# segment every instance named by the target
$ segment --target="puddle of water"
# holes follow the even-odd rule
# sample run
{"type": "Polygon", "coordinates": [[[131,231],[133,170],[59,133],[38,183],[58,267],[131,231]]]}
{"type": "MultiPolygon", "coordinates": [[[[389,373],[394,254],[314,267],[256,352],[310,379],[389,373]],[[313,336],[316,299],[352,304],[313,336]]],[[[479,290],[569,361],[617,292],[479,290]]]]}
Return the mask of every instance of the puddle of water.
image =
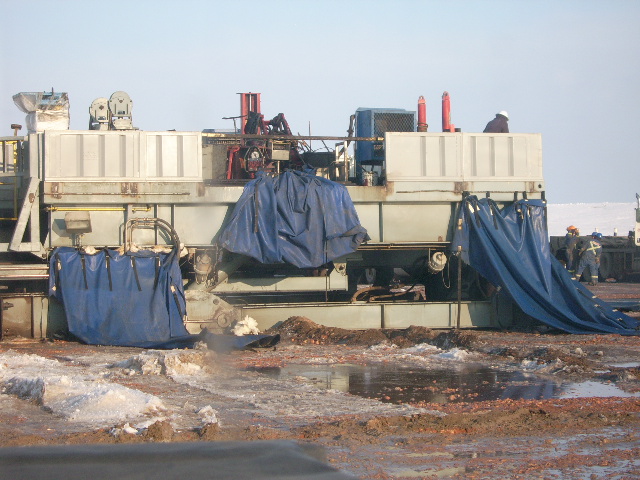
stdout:
{"type": "Polygon", "coordinates": [[[359,396],[378,399],[390,403],[406,403],[411,402],[442,403],[473,402],[506,399],[532,399],[627,396],[640,396],[640,393],[629,394],[610,384],[587,382],[576,384],[565,384],[532,374],[519,372],[507,372],[484,366],[472,365],[465,365],[456,369],[435,369],[425,370],[385,365],[353,365],[349,364],[319,365],[291,364],[284,367],[255,368],[251,369],[276,379],[298,379],[322,389],[332,389],[359,396]]]}
{"type": "Polygon", "coordinates": [[[640,362],[628,362],[624,363],[617,363],[609,364],[610,367],[623,368],[635,368],[640,367],[640,362]]]}
{"type": "Polygon", "coordinates": [[[594,397],[636,397],[640,396],[640,393],[630,393],[624,391],[612,384],[607,384],[591,381],[590,381],[580,383],[570,384],[564,387],[562,392],[558,398],[571,398],[594,397]]]}

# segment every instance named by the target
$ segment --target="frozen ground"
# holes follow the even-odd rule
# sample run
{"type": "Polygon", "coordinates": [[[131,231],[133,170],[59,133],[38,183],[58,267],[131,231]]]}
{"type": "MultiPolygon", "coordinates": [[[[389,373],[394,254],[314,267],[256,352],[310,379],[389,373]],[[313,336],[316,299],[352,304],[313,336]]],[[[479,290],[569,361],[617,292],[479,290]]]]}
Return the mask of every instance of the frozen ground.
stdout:
{"type": "MultiPolygon", "coordinates": [[[[526,479],[628,479],[640,476],[640,431],[639,366],[640,338],[597,335],[539,335],[531,333],[482,332],[431,332],[426,329],[399,333],[400,344],[373,342],[367,345],[331,343],[329,330],[316,332],[326,344],[310,343],[307,335],[292,335],[282,327],[283,342],[275,349],[238,352],[222,356],[199,350],[158,351],[81,345],[69,342],[5,341],[0,343],[0,446],[51,443],[63,444],[291,439],[325,447],[330,464],[365,479],[439,478],[526,479]],[[275,377],[267,373],[298,365],[329,375],[346,367],[366,372],[359,379],[372,386],[376,381],[362,366],[408,373],[435,371],[457,372],[481,364],[495,372],[515,372],[519,382],[493,384],[505,393],[487,401],[469,394],[468,380],[434,381],[370,391],[368,398],[341,387],[348,377],[335,378],[333,388],[316,388],[317,383],[302,375],[275,377]],[[532,378],[543,376],[552,384],[579,384],[584,390],[565,397],[509,396],[509,392],[526,389],[532,378]],[[409,389],[434,391],[441,400],[434,402],[410,398],[409,389]],[[432,335],[433,343],[409,342],[417,334],[432,335]]],[[[480,389],[494,381],[487,375],[475,383],[480,389]]]]}
{"type": "Polygon", "coordinates": [[[620,236],[626,236],[630,230],[634,230],[635,222],[635,212],[636,203],[587,203],[565,204],[548,204],[548,228],[550,236],[562,236],[566,234],[566,226],[573,225],[578,227],[583,235],[596,231],[606,235],[613,235],[616,227],[620,236]]]}

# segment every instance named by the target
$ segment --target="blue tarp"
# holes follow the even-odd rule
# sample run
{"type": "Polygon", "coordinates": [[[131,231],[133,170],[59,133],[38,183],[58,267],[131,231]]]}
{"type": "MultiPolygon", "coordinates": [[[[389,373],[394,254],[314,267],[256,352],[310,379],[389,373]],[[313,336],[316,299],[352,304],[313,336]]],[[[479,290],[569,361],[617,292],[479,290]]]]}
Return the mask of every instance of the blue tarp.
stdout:
{"type": "Polygon", "coordinates": [[[601,333],[616,333],[624,335],[640,335],[640,322],[614,309],[596,297],[585,287],[572,279],[560,262],[551,255],[546,224],[546,214],[544,202],[537,200],[520,200],[501,211],[491,199],[468,196],[461,203],[459,218],[463,221],[454,236],[452,248],[456,252],[462,246],[462,259],[495,286],[499,286],[526,314],[549,326],[574,334],[601,333]]]}
{"type": "Polygon", "coordinates": [[[288,171],[274,177],[263,174],[248,183],[231,216],[219,238],[220,245],[231,252],[247,255],[265,264],[289,263],[300,268],[315,268],[346,254],[355,251],[361,243],[369,238],[365,229],[361,226],[356,212],[347,190],[343,185],[316,176],[310,172],[288,171]]]}
{"type": "Polygon", "coordinates": [[[190,335],[183,324],[183,317],[186,313],[186,304],[180,268],[175,250],[170,253],[157,253],[150,251],[130,252],[124,255],[115,250],[103,249],[92,255],[83,253],[74,248],[62,247],[54,250],[51,255],[49,293],[63,304],[70,333],[85,344],[127,346],[147,348],[192,348],[197,342],[204,341],[212,350],[223,351],[250,348],[267,348],[276,345],[280,339],[280,335],[251,335],[239,336],[214,334],[205,330],[199,335],[190,335]]]}
{"type": "Polygon", "coordinates": [[[193,336],[188,333],[183,322],[183,317],[186,313],[186,305],[182,282],[182,278],[176,253],[155,253],[151,251],[131,252],[123,255],[115,250],[103,249],[93,255],[85,254],[74,248],[62,247],[53,252],[50,262],[50,294],[60,301],[64,306],[70,333],[85,343],[106,345],[171,348],[193,343],[193,336]]]}

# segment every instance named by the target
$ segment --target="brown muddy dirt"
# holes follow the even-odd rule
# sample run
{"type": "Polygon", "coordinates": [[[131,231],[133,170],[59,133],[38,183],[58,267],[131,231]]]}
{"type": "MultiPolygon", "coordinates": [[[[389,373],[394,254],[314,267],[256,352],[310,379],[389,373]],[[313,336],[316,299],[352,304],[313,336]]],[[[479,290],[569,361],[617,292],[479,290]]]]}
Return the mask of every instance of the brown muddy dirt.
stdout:
{"type": "MultiPolygon", "coordinates": [[[[67,444],[150,442],[196,442],[205,441],[289,439],[325,446],[329,463],[358,477],[372,479],[416,478],[539,479],[640,479],[640,397],[635,396],[503,400],[438,403],[405,402],[402,407],[414,409],[396,413],[378,408],[375,399],[369,401],[373,405],[345,414],[337,406],[356,403],[356,397],[338,396],[335,411],[306,406],[311,400],[296,392],[289,407],[285,396],[273,398],[284,405],[266,411],[258,401],[176,382],[169,376],[115,372],[109,380],[160,397],[168,408],[187,416],[187,403],[213,405],[221,422],[199,425],[194,423],[179,425],[171,418],[159,420],[133,434],[123,433],[124,424],[67,432],[64,419],[54,418],[39,405],[4,394],[0,417],[0,446],[67,444]]],[[[542,334],[535,331],[438,331],[416,326],[401,330],[374,330],[360,331],[323,327],[304,317],[292,317],[271,331],[283,337],[277,349],[248,351],[216,356],[212,375],[222,383],[247,375],[245,386],[260,381],[257,400],[268,400],[277,386],[277,380],[266,380],[250,369],[309,363],[361,364],[370,360],[371,345],[395,346],[395,350],[426,343],[445,350],[455,347],[474,353],[476,360],[494,366],[516,368],[524,361],[544,366],[544,374],[565,382],[595,381],[615,386],[630,396],[640,391],[640,338],[614,335],[590,335],[542,334]]],[[[16,339],[0,342],[0,351],[34,354],[75,366],[90,365],[92,357],[124,359],[140,354],[141,349],[89,346],[69,342],[16,339]]]]}

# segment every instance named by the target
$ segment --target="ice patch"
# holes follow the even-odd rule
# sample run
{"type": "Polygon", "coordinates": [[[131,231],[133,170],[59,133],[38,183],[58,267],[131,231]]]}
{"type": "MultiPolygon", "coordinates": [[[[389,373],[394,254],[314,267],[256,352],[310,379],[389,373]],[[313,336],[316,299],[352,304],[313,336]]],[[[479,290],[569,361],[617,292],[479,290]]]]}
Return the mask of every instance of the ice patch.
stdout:
{"type": "Polygon", "coordinates": [[[464,361],[471,355],[468,351],[457,348],[452,349],[438,354],[435,356],[442,359],[449,359],[459,361],[464,361]]]}
{"type": "Polygon", "coordinates": [[[398,346],[394,344],[382,343],[374,345],[368,347],[368,350],[373,352],[386,351],[396,349],[398,348],[398,346]]]}
{"type": "Polygon", "coordinates": [[[238,321],[232,330],[232,333],[237,336],[250,335],[257,335],[261,332],[258,328],[257,321],[250,316],[246,315],[242,320],[238,321]]]}
{"type": "Polygon", "coordinates": [[[183,375],[197,375],[210,370],[213,353],[205,350],[182,350],[164,351],[150,350],[123,361],[112,364],[111,368],[121,368],[131,374],[139,373],[145,375],[164,375],[168,376],[183,375]]]}
{"type": "Polygon", "coordinates": [[[213,424],[218,423],[217,413],[219,413],[209,405],[207,405],[196,412],[201,418],[203,423],[208,424],[213,424]]]}
{"type": "Polygon", "coordinates": [[[403,353],[416,354],[433,353],[437,352],[441,352],[441,349],[433,345],[428,344],[424,343],[422,344],[418,344],[414,346],[403,349],[403,353]]]}
{"type": "Polygon", "coordinates": [[[101,378],[89,375],[73,375],[66,374],[72,367],[66,366],[55,360],[51,360],[35,355],[25,355],[12,352],[0,353],[0,383],[3,393],[15,395],[22,399],[32,401],[44,407],[52,413],[63,417],[71,421],[94,424],[99,423],[110,423],[133,417],[155,413],[165,410],[160,398],[120,385],[108,382],[101,378]]]}

